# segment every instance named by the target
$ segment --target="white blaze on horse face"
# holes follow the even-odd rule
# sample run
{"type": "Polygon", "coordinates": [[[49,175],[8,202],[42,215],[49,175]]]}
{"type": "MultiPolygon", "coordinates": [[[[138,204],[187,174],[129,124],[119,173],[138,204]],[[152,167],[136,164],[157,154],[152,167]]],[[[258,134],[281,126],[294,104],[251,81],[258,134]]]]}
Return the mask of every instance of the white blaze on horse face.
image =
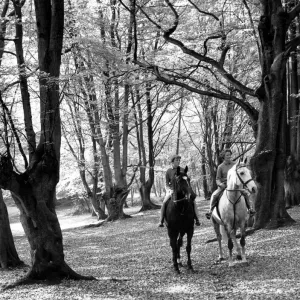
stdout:
{"type": "Polygon", "coordinates": [[[183,176],[182,179],[186,181],[189,187],[190,187],[190,182],[189,184],[188,177],[187,176],[183,176]]]}
{"type": "Polygon", "coordinates": [[[238,173],[237,180],[239,183],[238,185],[242,187],[242,188],[246,188],[248,189],[250,193],[256,193],[257,189],[257,187],[253,179],[252,178],[250,170],[245,166],[238,167],[238,165],[236,171],[238,173]]]}

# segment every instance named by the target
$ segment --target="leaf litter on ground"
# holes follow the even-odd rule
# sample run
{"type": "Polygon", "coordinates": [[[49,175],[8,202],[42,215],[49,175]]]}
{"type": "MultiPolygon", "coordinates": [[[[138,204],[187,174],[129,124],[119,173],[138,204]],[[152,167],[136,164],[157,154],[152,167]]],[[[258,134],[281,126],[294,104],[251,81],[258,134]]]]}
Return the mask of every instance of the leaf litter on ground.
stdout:
{"type": "MultiPolygon", "coordinates": [[[[86,228],[84,226],[96,221],[88,215],[72,216],[68,207],[58,208],[58,215],[63,233],[65,257],[67,263],[79,274],[96,276],[97,281],[82,281],[64,280],[59,284],[54,285],[38,284],[17,287],[13,289],[1,292],[0,298],[4,300],[33,299],[106,299],[223,299],[300,299],[300,256],[300,206],[294,207],[288,211],[296,221],[294,225],[273,230],[259,230],[246,238],[246,250],[248,265],[238,263],[232,268],[228,268],[228,260],[219,264],[214,263],[218,257],[218,249],[216,241],[206,245],[206,241],[215,237],[211,222],[205,219],[204,214],[207,210],[209,203],[202,198],[198,197],[197,204],[202,217],[202,227],[196,227],[192,243],[192,260],[194,269],[194,273],[189,273],[186,267],[185,243],[181,251],[183,264],[180,275],[175,275],[172,268],[172,254],[166,228],[157,228],[159,210],[147,211],[141,214],[138,207],[125,209],[125,213],[132,214],[132,218],[104,224],[100,227],[86,228]]],[[[28,265],[30,264],[29,245],[17,219],[13,216],[12,229],[17,250],[21,259],[28,265]]],[[[28,271],[29,266],[11,270],[0,270],[0,285],[20,279],[28,271]]],[[[224,244],[224,252],[228,255],[227,246],[224,244]]]]}

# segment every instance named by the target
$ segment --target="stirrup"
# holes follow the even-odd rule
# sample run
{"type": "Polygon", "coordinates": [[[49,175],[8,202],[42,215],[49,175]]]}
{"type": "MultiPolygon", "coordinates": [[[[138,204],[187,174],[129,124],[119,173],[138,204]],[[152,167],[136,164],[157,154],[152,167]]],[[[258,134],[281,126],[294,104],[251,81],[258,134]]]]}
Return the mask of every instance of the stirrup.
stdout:
{"type": "Polygon", "coordinates": [[[158,226],[159,227],[164,227],[164,226],[163,222],[160,222],[158,226]]]}

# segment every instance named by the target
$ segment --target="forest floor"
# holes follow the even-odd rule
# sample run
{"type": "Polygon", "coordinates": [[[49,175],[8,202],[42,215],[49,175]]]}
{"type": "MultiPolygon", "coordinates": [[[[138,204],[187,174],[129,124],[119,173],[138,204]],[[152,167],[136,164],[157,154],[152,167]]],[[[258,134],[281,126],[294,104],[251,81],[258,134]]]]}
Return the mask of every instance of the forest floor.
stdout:
{"type": "MultiPolygon", "coordinates": [[[[297,221],[294,225],[274,230],[260,230],[246,238],[246,247],[248,266],[238,263],[233,267],[228,268],[228,260],[221,264],[215,264],[218,254],[217,242],[205,244],[207,240],[214,238],[214,234],[211,222],[205,219],[204,214],[208,207],[208,202],[198,196],[197,204],[201,214],[202,227],[195,227],[192,251],[192,259],[195,273],[188,273],[186,266],[186,255],[183,247],[182,256],[183,265],[180,275],[175,275],[172,268],[171,251],[166,228],[157,228],[159,216],[159,210],[148,211],[140,214],[138,205],[124,210],[133,218],[108,223],[97,228],[84,228],[83,226],[97,221],[88,214],[73,217],[71,207],[66,205],[58,205],[57,212],[63,234],[65,257],[67,263],[79,274],[96,276],[97,281],[82,281],[64,280],[59,284],[52,285],[46,284],[35,284],[18,287],[0,292],[0,299],[26,300],[37,299],[57,299],[61,300],[90,299],[101,299],[105,300],[120,299],[248,299],[300,299],[300,206],[295,207],[289,210],[290,215],[297,221]]],[[[12,205],[8,204],[11,226],[19,256],[26,264],[30,265],[29,247],[28,243],[18,219],[18,212],[12,205]]],[[[29,266],[14,270],[0,270],[0,286],[20,278],[28,271],[29,266]]],[[[224,246],[226,256],[228,252],[224,246]]]]}

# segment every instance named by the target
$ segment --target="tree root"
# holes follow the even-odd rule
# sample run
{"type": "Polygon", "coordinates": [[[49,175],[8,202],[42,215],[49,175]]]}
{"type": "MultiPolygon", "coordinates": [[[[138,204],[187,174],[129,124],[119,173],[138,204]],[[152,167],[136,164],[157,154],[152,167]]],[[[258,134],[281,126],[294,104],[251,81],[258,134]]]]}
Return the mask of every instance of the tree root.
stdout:
{"type": "Polygon", "coordinates": [[[99,227],[103,225],[105,224],[103,223],[107,223],[107,218],[106,220],[102,220],[95,223],[90,223],[92,224],[85,225],[78,227],[79,229],[94,228],[99,227]]]}
{"type": "Polygon", "coordinates": [[[152,204],[144,205],[143,205],[139,212],[141,212],[149,210],[153,210],[160,209],[161,207],[161,205],[156,205],[158,204],[150,203],[152,204]]]}
{"type": "Polygon", "coordinates": [[[126,219],[131,218],[133,217],[127,214],[123,213],[122,217],[119,219],[126,219]]]}
{"type": "Polygon", "coordinates": [[[1,261],[0,264],[0,269],[11,269],[9,270],[23,268],[27,266],[23,261],[19,260],[17,260],[11,261],[13,260],[9,261],[7,265],[1,264],[1,261]]]}
{"type": "Polygon", "coordinates": [[[92,276],[87,276],[81,275],[77,273],[73,270],[64,262],[61,266],[56,266],[48,264],[46,268],[38,266],[38,268],[32,267],[26,275],[22,278],[12,283],[4,285],[1,288],[2,291],[14,288],[21,285],[39,284],[43,284],[52,285],[59,284],[63,279],[82,280],[98,280],[92,276]],[[36,270],[39,269],[39,271],[36,270]]]}

